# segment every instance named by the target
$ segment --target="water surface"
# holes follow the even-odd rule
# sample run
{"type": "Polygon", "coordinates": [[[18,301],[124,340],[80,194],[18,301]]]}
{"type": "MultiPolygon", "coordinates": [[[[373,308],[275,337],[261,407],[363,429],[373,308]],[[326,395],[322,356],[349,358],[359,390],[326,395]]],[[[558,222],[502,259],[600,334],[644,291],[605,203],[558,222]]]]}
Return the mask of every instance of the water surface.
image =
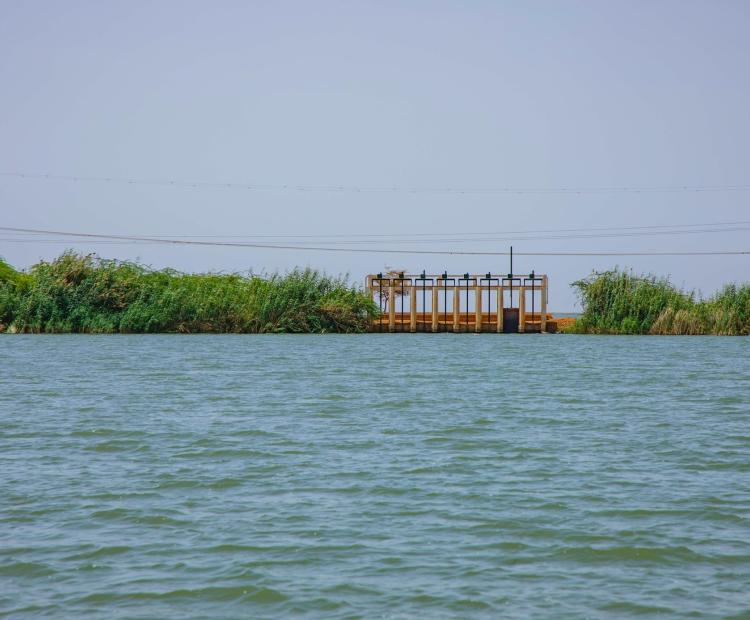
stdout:
{"type": "Polygon", "coordinates": [[[750,609],[750,345],[748,338],[441,335],[369,335],[355,336],[3,336],[0,345],[0,614],[11,617],[202,618],[281,617],[320,618],[675,617],[748,617],[750,609]]]}

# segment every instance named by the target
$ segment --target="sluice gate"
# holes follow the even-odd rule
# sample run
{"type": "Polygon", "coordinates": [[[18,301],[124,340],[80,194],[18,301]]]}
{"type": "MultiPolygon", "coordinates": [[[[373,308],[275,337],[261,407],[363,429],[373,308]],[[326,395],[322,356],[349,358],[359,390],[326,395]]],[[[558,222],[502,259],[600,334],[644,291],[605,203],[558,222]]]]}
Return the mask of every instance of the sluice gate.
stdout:
{"type": "Polygon", "coordinates": [[[547,313],[548,293],[548,275],[531,273],[526,275],[510,274],[427,274],[394,273],[367,275],[366,287],[380,311],[379,316],[372,321],[371,331],[377,332],[532,333],[556,331],[556,321],[547,313]]]}

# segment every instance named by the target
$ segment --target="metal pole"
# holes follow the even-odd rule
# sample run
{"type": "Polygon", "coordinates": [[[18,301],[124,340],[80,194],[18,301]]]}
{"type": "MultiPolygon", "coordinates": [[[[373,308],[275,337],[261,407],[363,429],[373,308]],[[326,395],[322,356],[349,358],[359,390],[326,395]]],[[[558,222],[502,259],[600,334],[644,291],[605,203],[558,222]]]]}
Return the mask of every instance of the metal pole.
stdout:
{"type": "Polygon", "coordinates": [[[445,331],[447,331],[447,271],[444,271],[443,277],[444,287],[444,312],[446,324],[445,327],[445,331]]]}
{"type": "Polygon", "coordinates": [[[426,326],[426,301],[425,297],[426,291],[426,273],[424,269],[421,275],[422,279],[422,298],[423,306],[422,304],[423,326],[423,331],[427,331],[426,326]]]}
{"type": "Polygon", "coordinates": [[[512,278],[513,272],[513,246],[510,246],[510,272],[512,278]]]}
{"type": "Polygon", "coordinates": [[[513,246],[510,246],[510,271],[509,276],[511,288],[510,289],[510,308],[513,309],[513,246]]]}
{"type": "Polygon", "coordinates": [[[401,285],[401,296],[400,317],[400,331],[404,332],[404,276],[403,272],[400,276],[401,280],[400,279],[401,285]]]}
{"type": "Polygon", "coordinates": [[[466,330],[468,334],[469,328],[469,273],[464,274],[465,282],[466,315],[465,326],[466,324],[466,330]]]}
{"type": "MultiPolygon", "coordinates": [[[[491,331],[491,314],[492,282],[492,276],[491,272],[488,272],[485,277],[486,282],[487,286],[487,308],[488,320],[487,325],[491,331]]],[[[481,296],[481,292],[482,281],[480,278],[479,282],[480,292],[481,296]]],[[[483,315],[484,308],[482,308],[482,313],[483,315]]]]}

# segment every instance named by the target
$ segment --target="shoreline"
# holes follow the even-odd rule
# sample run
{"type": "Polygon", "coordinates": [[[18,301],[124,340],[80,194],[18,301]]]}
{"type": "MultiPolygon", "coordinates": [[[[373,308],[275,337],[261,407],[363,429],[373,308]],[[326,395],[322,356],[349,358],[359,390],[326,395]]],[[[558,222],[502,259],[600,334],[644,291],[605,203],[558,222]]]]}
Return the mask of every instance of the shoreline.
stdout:
{"type": "MultiPolygon", "coordinates": [[[[370,333],[374,322],[384,326],[382,309],[375,303],[371,291],[313,269],[296,269],[285,274],[264,275],[231,273],[188,274],[169,269],[157,270],[134,262],[111,260],[67,251],[53,261],[37,263],[27,271],[18,271],[0,259],[0,333],[101,334],[165,334],[370,333]]],[[[554,321],[554,331],[566,334],[616,335],[750,335],[750,284],[727,284],[707,299],[675,287],[667,278],[638,274],[618,269],[595,273],[572,284],[583,308],[582,313],[530,314],[528,324],[518,331],[546,331],[546,320],[554,321]]],[[[446,310],[438,318],[433,312],[430,330],[424,309],[419,316],[413,303],[414,319],[409,326],[402,316],[396,333],[444,331],[438,325],[449,328],[446,310]]],[[[466,327],[457,325],[454,311],[451,331],[464,332],[471,329],[484,331],[498,321],[490,305],[485,312],[472,309],[466,315],[466,327]]]]}

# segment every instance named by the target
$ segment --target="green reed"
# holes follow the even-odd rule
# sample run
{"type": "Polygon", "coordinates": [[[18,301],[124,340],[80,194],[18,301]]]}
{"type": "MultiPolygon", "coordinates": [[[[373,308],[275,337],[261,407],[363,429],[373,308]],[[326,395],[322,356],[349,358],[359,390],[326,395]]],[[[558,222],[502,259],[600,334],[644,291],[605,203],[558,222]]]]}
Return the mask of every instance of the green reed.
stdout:
{"type": "Polygon", "coordinates": [[[0,261],[0,330],[19,332],[143,333],[178,332],[189,333],[362,332],[378,309],[366,293],[348,284],[345,278],[334,278],[313,269],[297,269],[286,274],[263,277],[251,274],[186,274],[169,269],[155,270],[133,262],[109,260],[67,252],[52,262],[40,262],[23,275],[0,261]]]}
{"type": "Polygon", "coordinates": [[[589,277],[573,283],[583,307],[583,314],[568,331],[578,333],[689,335],[707,334],[724,335],[750,335],[750,285],[728,285],[710,298],[698,298],[694,292],[686,292],[675,287],[668,279],[649,275],[637,275],[627,270],[615,269],[609,271],[594,273],[589,277]]]}

